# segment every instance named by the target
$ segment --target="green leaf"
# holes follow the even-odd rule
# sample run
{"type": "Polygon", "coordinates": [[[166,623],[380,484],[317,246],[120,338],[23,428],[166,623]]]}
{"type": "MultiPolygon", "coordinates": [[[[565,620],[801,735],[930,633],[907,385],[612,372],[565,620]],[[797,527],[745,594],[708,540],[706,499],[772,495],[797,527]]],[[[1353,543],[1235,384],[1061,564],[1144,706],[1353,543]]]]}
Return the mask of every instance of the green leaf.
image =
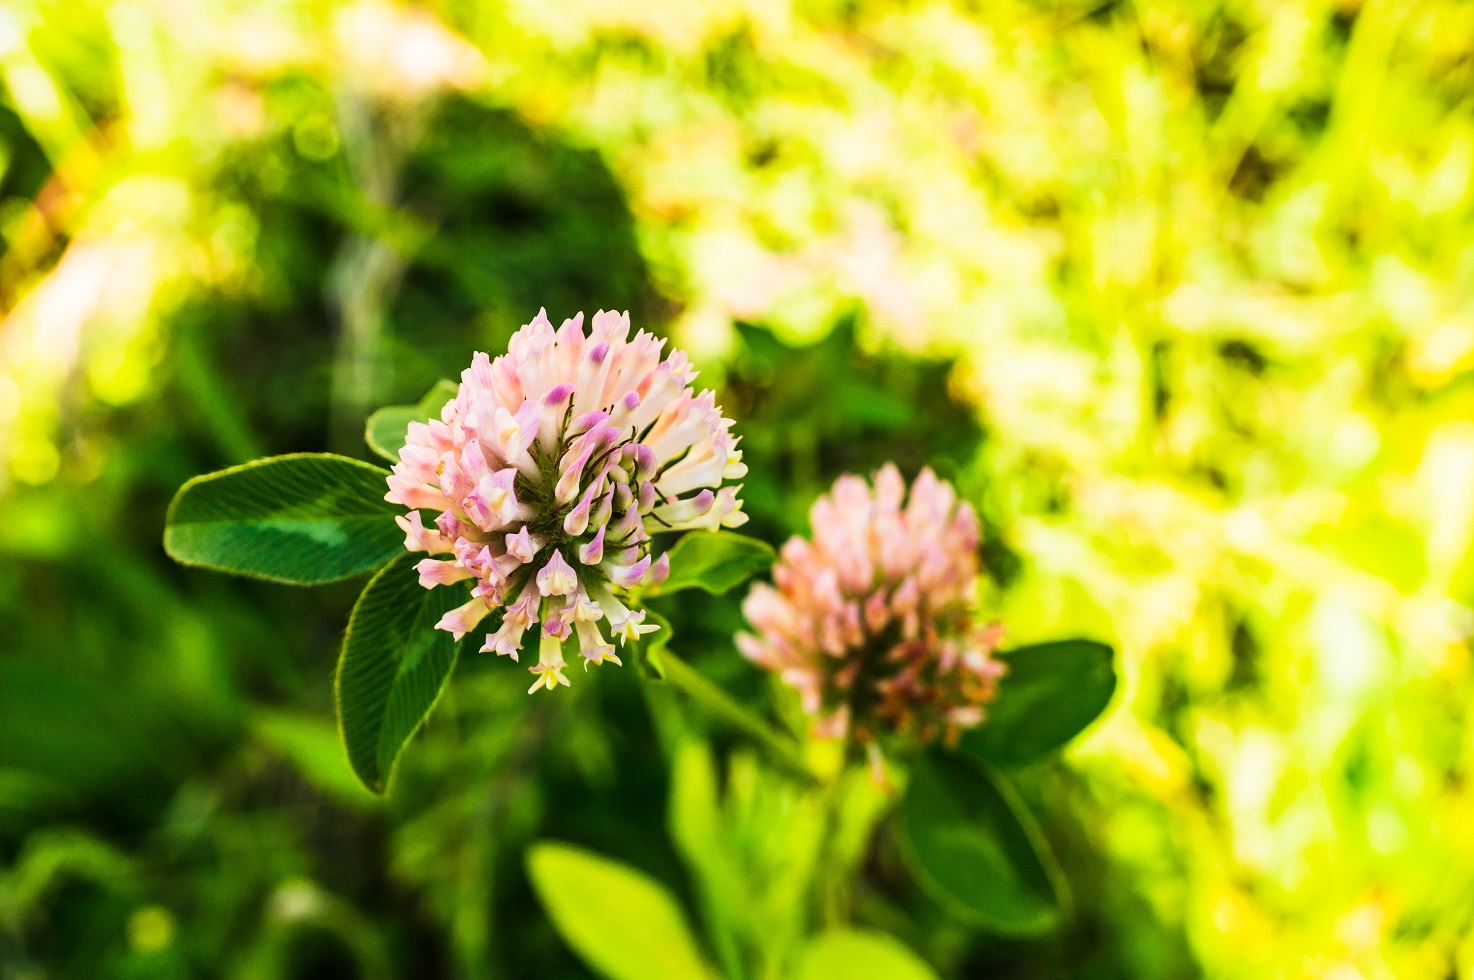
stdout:
{"type": "Polygon", "coordinates": [[[1025,764],[1060,748],[1095,720],[1108,705],[1116,686],[1112,647],[1091,640],[1069,639],[1019,648],[999,656],[1009,669],[1000,682],[997,697],[989,706],[986,722],[965,734],[959,746],[961,752],[980,760],[1008,767],[1025,764]]]}
{"type": "Polygon", "coordinates": [[[422,422],[439,417],[446,402],[455,397],[458,391],[458,384],[448,380],[440,380],[416,405],[390,406],[379,409],[369,416],[365,430],[365,439],[369,447],[377,454],[392,461],[398,461],[399,451],[405,443],[409,424],[416,421],[422,422]]]}
{"type": "Polygon", "coordinates": [[[740,978],[743,974],[738,934],[752,912],[748,901],[752,890],[734,854],[722,817],[714,759],[705,743],[695,739],[686,739],[676,751],[673,759],[667,815],[667,830],[690,873],[708,935],[725,976],[740,978]]]}
{"type": "Polygon", "coordinates": [[[169,509],[164,538],[165,552],[181,563],[296,585],[313,585],[347,578],[376,568],[403,551],[403,535],[393,518],[404,509],[385,500],[387,471],[370,464],[331,454],[297,454],[267,458],[195,478],[180,488],[169,509]]]}
{"type": "Polygon", "coordinates": [[[894,938],[882,933],[845,929],[835,929],[824,933],[811,941],[803,953],[795,980],[937,980],[937,975],[926,962],[894,938]]]}
{"type": "Polygon", "coordinates": [[[671,574],[658,588],[658,594],[666,594],[690,588],[699,588],[713,594],[723,594],[771,565],[777,557],[773,548],[763,541],[729,532],[694,531],[685,535],[669,550],[671,574]]]}
{"type": "Polygon", "coordinates": [[[958,918],[999,933],[1011,935],[1036,935],[1052,929],[1059,922],[1066,899],[1063,880],[1033,819],[1004,778],[995,771],[953,755],[933,751],[918,761],[902,802],[903,837],[908,855],[924,888],[958,918]]]}
{"type": "Polygon", "coordinates": [[[530,849],[527,866],[532,884],[559,933],[592,969],[610,980],[711,980],[715,973],[702,958],[682,910],[666,888],[636,870],[581,849],[554,843],[538,843],[530,849]]]}
{"type": "Polygon", "coordinates": [[[459,646],[450,633],[433,627],[443,614],[467,600],[468,592],[451,586],[423,589],[413,568],[419,556],[406,552],[375,576],[356,601],[344,639],[335,686],[339,726],[351,765],[364,785],[377,794],[384,794],[400,751],[432,709],[441,694],[456,662],[459,646]]]}
{"type": "Polygon", "coordinates": [[[345,759],[340,736],[333,723],[320,715],[259,708],[251,712],[250,725],[258,739],[276,753],[290,761],[298,771],[318,789],[339,802],[357,809],[373,808],[378,805],[377,799],[366,792],[345,759]]]}

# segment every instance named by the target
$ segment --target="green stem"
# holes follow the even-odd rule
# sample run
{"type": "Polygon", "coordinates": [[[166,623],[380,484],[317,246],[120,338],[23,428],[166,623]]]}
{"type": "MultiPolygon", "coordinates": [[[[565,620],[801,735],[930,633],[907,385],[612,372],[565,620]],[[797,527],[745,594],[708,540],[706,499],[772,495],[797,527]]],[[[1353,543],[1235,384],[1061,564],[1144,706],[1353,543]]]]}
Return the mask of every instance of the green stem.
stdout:
{"type": "Polygon", "coordinates": [[[176,341],[175,365],[180,388],[193,403],[207,429],[227,459],[235,463],[243,463],[263,455],[260,445],[244,420],[247,416],[239,401],[211,364],[205,352],[201,350],[198,329],[181,330],[176,341]]]}
{"type": "Polygon", "coordinates": [[[839,851],[839,835],[845,798],[858,746],[852,735],[846,740],[842,765],[822,789],[823,825],[816,877],[817,897],[821,920],[826,928],[837,928],[846,924],[849,914],[848,869],[839,851]]]}
{"type": "Polygon", "coordinates": [[[779,734],[762,718],[730,697],[724,690],[667,649],[661,652],[661,662],[667,679],[711,715],[746,736],[764,750],[773,762],[790,774],[810,785],[817,785],[818,781],[800,753],[797,743],[790,738],[779,734]]]}

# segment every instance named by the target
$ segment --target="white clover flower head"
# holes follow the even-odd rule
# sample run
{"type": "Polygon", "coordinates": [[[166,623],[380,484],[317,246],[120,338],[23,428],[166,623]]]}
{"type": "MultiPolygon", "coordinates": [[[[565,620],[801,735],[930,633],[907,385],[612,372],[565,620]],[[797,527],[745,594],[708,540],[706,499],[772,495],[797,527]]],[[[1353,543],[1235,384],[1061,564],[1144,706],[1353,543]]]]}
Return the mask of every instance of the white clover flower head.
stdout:
{"type": "Polygon", "coordinates": [[[670,573],[667,556],[651,562],[651,535],[665,531],[738,527],[746,521],[736,487],[722,484],[746,475],[742,454],[710,390],[697,394],[690,384],[696,375],[681,350],[662,356],[665,342],[642,330],[631,339],[628,313],[597,312],[586,335],[582,313],[554,329],[544,311],[510,338],[508,353],[493,359],[479,352],[438,420],[411,424],[385,498],[412,509],[397,520],[406,533],[406,548],[434,555],[415,566],[426,589],[473,580],[469,601],[448,613],[437,625],[461,638],[497,609],[502,621],[481,649],[517,659],[526,631],[541,623],[535,689],[567,685],[563,646],[575,634],[585,665],[620,661],[599,624],[605,621],[622,644],[657,629],[619,599],[619,594],[638,585],[659,583],[670,573]],[[426,525],[422,511],[434,513],[432,528],[426,525]]]}
{"type": "Polygon", "coordinates": [[[797,689],[820,737],[852,736],[871,745],[879,732],[954,743],[963,729],[979,724],[1005,667],[991,655],[1001,638],[1001,627],[979,623],[972,606],[978,579],[979,524],[973,509],[929,469],[922,471],[908,492],[899,471],[889,463],[877,473],[873,488],[858,476],[844,475],[811,508],[812,541],[796,536],[786,543],[773,573],[774,586],[755,584],[743,604],[744,613],[755,632],[739,634],[737,642],[744,655],[797,689]]]}

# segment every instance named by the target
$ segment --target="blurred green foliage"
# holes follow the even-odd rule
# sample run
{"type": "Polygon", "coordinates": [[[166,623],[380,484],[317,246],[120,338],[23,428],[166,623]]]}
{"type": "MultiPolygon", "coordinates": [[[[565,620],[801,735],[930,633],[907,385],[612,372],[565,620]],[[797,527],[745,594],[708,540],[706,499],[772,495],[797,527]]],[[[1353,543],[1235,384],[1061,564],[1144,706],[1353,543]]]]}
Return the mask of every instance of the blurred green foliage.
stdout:
{"type": "MultiPolygon", "coordinates": [[[[731,919],[732,936],[807,928],[823,903],[785,899],[782,870],[802,853],[802,804],[742,782],[752,761],[673,702],[650,701],[631,669],[531,702],[521,673],[468,657],[384,804],[357,789],[331,726],[331,665],[357,582],[300,592],[172,567],[158,546],[166,501],[187,477],[267,453],[329,449],[358,455],[369,409],[411,401],[479,349],[495,351],[531,313],[619,308],[687,345],[745,436],[753,530],[774,543],[804,526],[806,505],[838,471],[931,462],[983,508],[997,613],[1018,642],[1087,633],[1122,650],[1123,688],[1105,722],[1065,757],[1019,777],[1074,889],[1072,917],[1056,937],[1005,941],[961,927],[922,895],[886,844],[866,856],[854,925],[895,935],[947,977],[1466,977],[1474,970],[1472,631],[1474,627],[1474,201],[1474,7],[1453,0],[888,3],[375,2],[14,0],[0,8],[0,977],[319,976],[584,977],[532,893],[523,853],[532,840],[566,840],[640,869],[693,910],[734,900],[691,866],[694,844],[666,810],[681,745],[709,739],[720,757],[732,851],[704,858],[751,887],[763,924],[731,919]]],[[[729,648],[736,604],[692,592],[660,602],[697,667],[756,707],[767,683],[729,648]]]]}

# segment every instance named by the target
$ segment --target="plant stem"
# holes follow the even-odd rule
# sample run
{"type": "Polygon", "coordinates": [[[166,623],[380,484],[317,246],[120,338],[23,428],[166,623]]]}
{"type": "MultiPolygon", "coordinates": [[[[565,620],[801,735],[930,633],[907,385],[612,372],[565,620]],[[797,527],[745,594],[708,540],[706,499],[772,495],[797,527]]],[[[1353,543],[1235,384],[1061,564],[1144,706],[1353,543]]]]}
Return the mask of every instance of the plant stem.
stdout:
{"type": "Polygon", "coordinates": [[[838,770],[822,788],[823,828],[816,872],[817,900],[821,921],[826,928],[837,928],[846,924],[849,914],[850,901],[847,887],[848,863],[840,852],[839,841],[843,812],[852,771],[852,762],[856,757],[857,745],[852,734],[846,740],[842,762],[838,770]]]}
{"type": "Polygon", "coordinates": [[[721,688],[666,648],[660,655],[666,678],[710,714],[749,738],[767,753],[772,761],[789,774],[810,785],[818,785],[818,780],[803,758],[796,741],[778,733],[761,717],[736,701],[721,688]]]}

